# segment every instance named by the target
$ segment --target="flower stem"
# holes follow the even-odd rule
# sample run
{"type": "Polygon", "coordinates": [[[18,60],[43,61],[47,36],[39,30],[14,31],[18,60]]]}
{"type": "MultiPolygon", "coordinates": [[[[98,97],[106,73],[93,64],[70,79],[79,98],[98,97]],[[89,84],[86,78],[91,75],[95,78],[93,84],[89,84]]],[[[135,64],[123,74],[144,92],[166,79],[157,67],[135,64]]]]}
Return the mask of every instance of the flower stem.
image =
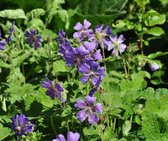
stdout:
{"type": "Polygon", "coordinates": [[[56,130],[54,125],[53,116],[55,115],[51,115],[50,119],[51,121],[51,126],[53,130],[54,134],[56,134],[56,130]]]}
{"type": "MultiPolygon", "coordinates": [[[[104,66],[106,74],[105,78],[106,76],[106,86],[108,94],[109,94],[109,80],[107,75],[108,75],[107,71],[106,62],[104,62],[104,66]]],[[[103,59],[105,59],[105,55],[104,46],[102,49],[103,55],[103,59]]]]}

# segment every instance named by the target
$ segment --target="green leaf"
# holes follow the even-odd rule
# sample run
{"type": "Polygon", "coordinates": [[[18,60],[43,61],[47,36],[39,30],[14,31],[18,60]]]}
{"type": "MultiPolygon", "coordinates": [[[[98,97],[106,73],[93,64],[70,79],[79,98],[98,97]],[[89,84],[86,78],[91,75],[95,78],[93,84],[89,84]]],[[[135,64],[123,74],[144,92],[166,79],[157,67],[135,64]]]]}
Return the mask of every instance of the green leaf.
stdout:
{"type": "Polygon", "coordinates": [[[0,123],[0,140],[2,141],[3,140],[10,135],[11,131],[10,128],[3,127],[2,123],[1,125],[0,123]]]}
{"type": "Polygon", "coordinates": [[[144,7],[146,4],[150,3],[150,0],[135,0],[135,1],[140,7],[144,7]]]}
{"type": "Polygon", "coordinates": [[[166,15],[165,14],[161,14],[156,11],[152,9],[148,11],[145,16],[146,16],[145,19],[144,23],[145,23],[146,26],[163,25],[161,24],[165,23],[166,19],[166,15]]]}
{"type": "Polygon", "coordinates": [[[102,136],[101,135],[101,140],[106,141],[112,141],[111,138],[112,140],[115,136],[113,132],[113,129],[111,128],[106,128],[102,136]]]}
{"type": "Polygon", "coordinates": [[[58,74],[63,72],[67,72],[67,68],[65,62],[66,61],[60,60],[56,61],[53,63],[53,70],[56,75],[58,75],[58,74]]]}
{"type": "Polygon", "coordinates": [[[35,29],[39,31],[43,30],[45,26],[42,20],[40,19],[35,18],[33,19],[28,23],[27,27],[30,28],[35,29]]]}
{"type": "Polygon", "coordinates": [[[163,56],[168,54],[168,52],[157,52],[155,53],[149,54],[148,57],[150,59],[154,59],[158,57],[163,56]]]}
{"type": "Polygon", "coordinates": [[[24,11],[21,9],[17,9],[15,10],[6,10],[0,11],[0,17],[11,19],[25,19],[26,17],[24,11]]]}
{"type": "Polygon", "coordinates": [[[46,95],[46,90],[44,88],[40,88],[38,91],[38,95],[35,96],[38,98],[36,98],[38,102],[42,104],[45,108],[52,108],[54,103],[55,102],[51,99],[52,98],[46,95]]]}
{"type": "Polygon", "coordinates": [[[72,108],[69,106],[67,106],[63,111],[61,114],[61,117],[65,117],[72,114],[72,108]]]}
{"type": "Polygon", "coordinates": [[[154,27],[147,31],[148,34],[156,36],[160,36],[164,34],[164,30],[160,27],[154,27]]]}
{"type": "Polygon", "coordinates": [[[122,127],[122,131],[124,136],[128,136],[129,132],[130,131],[132,126],[131,121],[127,120],[126,120],[123,125],[122,127]]]}
{"type": "Polygon", "coordinates": [[[21,100],[26,98],[26,96],[33,93],[34,92],[34,88],[35,88],[33,85],[29,84],[25,84],[22,86],[19,85],[15,83],[13,84],[12,84],[8,87],[10,88],[8,88],[4,91],[9,94],[9,101],[10,99],[11,103],[14,103],[16,101],[21,101],[21,100]]]}
{"type": "Polygon", "coordinates": [[[168,106],[168,94],[167,94],[159,97],[157,96],[156,98],[155,96],[153,100],[147,100],[145,109],[144,110],[142,116],[142,129],[144,136],[145,134],[146,140],[164,140],[168,140],[168,106]]]}
{"type": "Polygon", "coordinates": [[[145,73],[141,71],[142,72],[132,74],[131,78],[133,79],[130,80],[126,79],[122,79],[121,83],[120,84],[121,91],[127,91],[134,90],[138,90],[142,89],[146,87],[146,81],[143,79],[147,76],[146,75],[145,73]]]}
{"type": "Polygon", "coordinates": [[[30,17],[34,18],[40,18],[40,16],[45,14],[45,10],[41,8],[36,8],[38,9],[34,9],[25,15],[28,17],[32,16],[30,17]]]}

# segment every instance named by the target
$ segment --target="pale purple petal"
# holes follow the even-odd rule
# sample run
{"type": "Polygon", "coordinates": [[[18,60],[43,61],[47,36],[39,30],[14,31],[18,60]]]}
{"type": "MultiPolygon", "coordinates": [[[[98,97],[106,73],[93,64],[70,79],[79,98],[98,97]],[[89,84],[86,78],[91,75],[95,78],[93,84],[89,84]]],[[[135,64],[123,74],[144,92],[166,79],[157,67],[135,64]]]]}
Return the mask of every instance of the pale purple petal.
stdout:
{"type": "Polygon", "coordinates": [[[99,61],[103,60],[102,59],[101,50],[99,48],[93,55],[94,59],[95,59],[99,61]]]}
{"type": "Polygon", "coordinates": [[[81,77],[80,79],[84,85],[85,84],[88,82],[88,81],[90,77],[90,75],[85,75],[81,77]]]}
{"type": "Polygon", "coordinates": [[[120,52],[124,52],[126,48],[126,45],[124,44],[120,44],[119,47],[120,52]]]}
{"type": "Polygon", "coordinates": [[[93,112],[90,110],[88,117],[88,120],[89,124],[93,124],[94,122],[98,122],[99,121],[99,117],[93,112]]]}
{"type": "Polygon", "coordinates": [[[118,50],[114,48],[112,52],[112,55],[119,56],[118,50]]]}
{"type": "Polygon", "coordinates": [[[92,79],[92,84],[95,85],[99,82],[99,76],[93,76],[92,79]]]}
{"type": "Polygon", "coordinates": [[[123,35],[121,35],[118,37],[118,41],[116,42],[120,43],[124,42],[125,39],[124,39],[123,35]]]}
{"type": "Polygon", "coordinates": [[[84,41],[84,45],[87,50],[92,51],[96,48],[96,43],[94,42],[90,42],[86,41],[85,43],[84,41]]]}
{"type": "Polygon", "coordinates": [[[97,103],[93,108],[94,111],[100,114],[102,114],[102,112],[103,112],[101,103],[97,103]]]}
{"type": "Polygon", "coordinates": [[[90,106],[91,106],[95,103],[96,99],[96,97],[94,97],[86,96],[85,99],[86,103],[90,106]]]}
{"type": "Polygon", "coordinates": [[[103,76],[105,76],[105,71],[104,67],[99,68],[96,72],[96,75],[103,76]]]}
{"type": "Polygon", "coordinates": [[[61,134],[59,134],[56,139],[53,139],[53,141],[66,141],[63,135],[61,134]]]}
{"type": "Polygon", "coordinates": [[[79,21],[74,27],[74,29],[78,31],[78,30],[82,30],[83,26],[79,21]]]}
{"type": "Polygon", "coordinates": [[[86,63],[82,64],[79,68],[79,72],[86,74],[89,74],[90,72],[90,66],[87,64],[86,63]]]}
{"type": "Polygon", "coordinates": [[[78,133],[74,133],[70,131],[67,133],[67,141],[78,141],[80,137],[80,134],[78,133]]]}
{"type": "Polygon", "coordinates": [[[80,32],[75,32],[73,35],[74,38],[80,38],[82,40],[85,38],[83,37],[81,32],[79,31],[80,32]]]}
{"type": "Polygon", "coordinates": [[[86,107],[85,103],[84,102],[84,101],[79,99],[74,106],[74,107],[78,109],[82,109],[86,107]]]}
{"type": "Polygon", "coordinates": [[[84,29],[88,29],[91,25],[91,23],[85,19],[84,22],[84,29]]]}
{"type": "Polygon", "coordinates": [[[76,116],[79,120],[81,122],[83,122],[87,117],[87,115],[86,110],[82,110],[78,112],[76,116]]]}

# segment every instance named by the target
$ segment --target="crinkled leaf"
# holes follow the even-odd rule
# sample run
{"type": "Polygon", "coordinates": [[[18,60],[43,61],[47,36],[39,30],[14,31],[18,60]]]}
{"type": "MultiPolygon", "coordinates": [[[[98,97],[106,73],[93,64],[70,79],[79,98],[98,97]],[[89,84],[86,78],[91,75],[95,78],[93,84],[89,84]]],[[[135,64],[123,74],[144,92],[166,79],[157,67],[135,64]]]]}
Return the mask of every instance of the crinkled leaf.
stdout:
{"type": "Polygon", "coordinates": [[[26,17],[24,11],[21,9],[17,9],[15,10],[6,10],[0,11],[0,17],[11,19],[25,19],[26,17]]]}

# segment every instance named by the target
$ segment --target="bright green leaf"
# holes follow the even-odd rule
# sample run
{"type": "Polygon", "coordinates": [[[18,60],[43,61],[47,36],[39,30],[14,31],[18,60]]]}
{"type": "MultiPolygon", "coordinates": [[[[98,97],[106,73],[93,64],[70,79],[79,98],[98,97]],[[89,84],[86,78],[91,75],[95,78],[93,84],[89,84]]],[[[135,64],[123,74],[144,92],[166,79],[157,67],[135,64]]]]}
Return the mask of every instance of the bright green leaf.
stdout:
{"type": "Polygon", "coordinates": [[[166,15],[165,14],[161,14],[156,11],[152,9],[153,10],[149,10],[146,14],[145,21],[144,22],[146,26],[147,26],[162,25],[166,20],[166,15]]]}
{"type": "Polygon", "coordinates": [[[0,11],[0,17],[11,19],[25,19],[26,17],[24,11],[21,9],[17,9],[15,10],[6,10],[0,11]]]}
{"type": "Polygon", "coordinates": [[[164,30],[160,27],[154,27],[147,31],[148,34],[156,36],[160,36],[164,34],[164,30]]]}

